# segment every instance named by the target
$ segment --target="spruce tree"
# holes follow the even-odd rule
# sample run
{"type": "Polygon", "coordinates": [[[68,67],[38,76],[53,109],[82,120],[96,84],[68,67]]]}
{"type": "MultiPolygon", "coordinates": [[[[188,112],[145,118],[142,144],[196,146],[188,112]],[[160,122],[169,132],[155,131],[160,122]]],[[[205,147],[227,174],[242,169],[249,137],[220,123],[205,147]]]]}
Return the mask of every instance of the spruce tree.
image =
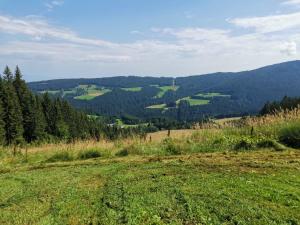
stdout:
{"type": "Polygon", "coordinates": [[[2,100],[3,96],[3,88],[2,79],[0,76],[0,145],[1,145],[5,144],[6,140],[5,142],[5,133],[3,117],[3,104],[2,100]]]}
{"type": "Polygon", "coordinates": [[[17,95],[18,96],[19,104],[20,105],[22,114],[24,131],[24,137],[27,142],[30,142],[34,140],[34,137],[32,136],[33,132],[34,114],[34,106],[32,101],[31,100],[31,92],[28,88],[25,82],[22,78],[22,75],[20,70],[18,66],[17,65],[15,72],[15,76],[13,82],[14,87],[17,95]]]}
{"type": "Polygon", "coordinates": [[[2,98],[3,104],[3,116],[5,132],[6,144],[10,145],[13,144],[18,144],[22,142],[23,142],[23,128],[21,108],[19,102],[15,89],[12,82],[13,82],[13,76],[9,68],[7,67],[6,67],[4,72],[3,89],[3,100],[2,98]]]}

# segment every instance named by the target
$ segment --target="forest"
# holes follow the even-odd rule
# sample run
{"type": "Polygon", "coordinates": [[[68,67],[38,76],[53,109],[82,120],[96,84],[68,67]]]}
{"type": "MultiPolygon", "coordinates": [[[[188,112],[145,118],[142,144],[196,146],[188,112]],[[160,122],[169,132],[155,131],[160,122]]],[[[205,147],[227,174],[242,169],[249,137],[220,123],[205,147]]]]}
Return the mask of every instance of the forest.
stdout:
{"type": "Polygon", "coordinates": [[[28,83],[29,87],[36,93],[43,93],[47,92],[56,97],[61,97],[69,101],[71,105],[88,113],[108,116],[123,117],[128,117],[147,122],[153,118],[162,118],[170,120],[185,122],[198,122],[208,117],[215,118],[221,118],[237,116],[254,115],[258,113],[267,101],[280,101],[284,96],[295,97],[300,96],[300,75],[300,60],[273,65],[254,70],[234,73],[220,73],[172,78],[146,77],[139,77],[135,76],[85,79],[66,79],[32,82],[28,83]]]}
{"type": "Polygon", "coordinates": [[[133,135],[143,135],[148,131],[154,131],[158,129],[154,126],[142,126],[122,128],[115,126],[108,126],[109,120],[106,118],[89,116],[84,112],[77,110],[68,103],[67,100],[52,96],[47,93],[41,94],[35,94],[28,88],[26,83],[22,78],[22,73],[17,65],[14,74],[7,65],[0,79],[0,145],[23,145],[27,143],[44,143],[65,141],[69,142],[73,142],[77,140],[94,139],[98,141],[103,138],[114,139],[122,137],[127,137],[133,135]]]}

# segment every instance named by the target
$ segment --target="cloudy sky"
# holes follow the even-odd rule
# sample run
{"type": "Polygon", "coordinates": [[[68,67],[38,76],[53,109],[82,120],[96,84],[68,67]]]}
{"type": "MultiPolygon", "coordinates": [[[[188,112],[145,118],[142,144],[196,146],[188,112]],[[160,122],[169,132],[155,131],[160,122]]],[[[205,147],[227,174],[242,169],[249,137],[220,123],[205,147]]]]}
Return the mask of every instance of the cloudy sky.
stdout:
{"type": "Polygon", "coordinates": [[[252,69],[269,64],[292,60],[300,59],[299,47],[300,43],[300,0],[163,0],[36,0],[0,0],[0,65],[4,68],[5,64],[13,67],[18,64],[21,68],[27,81],[57,78],[97,77],[121,75],[181,76],[208,73],[220,71],[236,71],[252,69]]]}

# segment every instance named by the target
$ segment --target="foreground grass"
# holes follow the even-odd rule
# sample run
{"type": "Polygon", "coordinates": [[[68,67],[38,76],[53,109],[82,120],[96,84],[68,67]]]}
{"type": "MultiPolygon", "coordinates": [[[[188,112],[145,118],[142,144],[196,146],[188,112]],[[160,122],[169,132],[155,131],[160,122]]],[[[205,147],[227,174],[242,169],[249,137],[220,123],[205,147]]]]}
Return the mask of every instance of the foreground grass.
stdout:
{"type": "Polygon", "coordinates": [[[132,156],[109,159],[95,159],[79,161],[52,163],[44,163],[36,165],[26,164],[0,172],[0,224],[300,224],[300,152],[292,150],[280,152],[266,150],[252,152],[199,154],[172,156],[132,156]]]}

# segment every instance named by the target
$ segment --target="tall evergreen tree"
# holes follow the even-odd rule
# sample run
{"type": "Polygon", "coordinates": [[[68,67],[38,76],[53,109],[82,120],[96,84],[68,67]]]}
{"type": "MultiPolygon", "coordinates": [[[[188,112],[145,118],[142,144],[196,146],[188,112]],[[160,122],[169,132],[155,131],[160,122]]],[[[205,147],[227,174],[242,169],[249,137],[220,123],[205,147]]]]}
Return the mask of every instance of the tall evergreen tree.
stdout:
{"type": "Polygon", "coordinates": [[[17,65],[15,72],[15,76],[13,82],[14,87],[18,98],[22,113],[24,132],[24,137],[27,142],[30,142],[34,140],[34,137],[32,136],[33,132],[34,114],[34,106],[32,101],[31,100],[31,92],[28,88],[24,80],[22,79],[22,75],[20,70],[18,66],[17,65]]]}
{"type": "Polygon", "coordinates": [[[3,95],[4,94],[3,91],[2,77],[0,77],[0,145],[1,145],[5,144],[6,140],[5,142],[5,133],[3,117],[3,101],[2,103],[3,95]]]}
{"type": "Polygon", "coordinates": [[[18,144],[22,142],[23,140],[23,128],[21,108],[19,102],[15,89],[12,82],[13,82],[13,76],[9,68],[7,67],[6,67],[4,72],[3,91],[3,100],[2,98],[3,104],[3,116],[5,132],[6,144],[10,145],[11,144],[18,144]]]}

